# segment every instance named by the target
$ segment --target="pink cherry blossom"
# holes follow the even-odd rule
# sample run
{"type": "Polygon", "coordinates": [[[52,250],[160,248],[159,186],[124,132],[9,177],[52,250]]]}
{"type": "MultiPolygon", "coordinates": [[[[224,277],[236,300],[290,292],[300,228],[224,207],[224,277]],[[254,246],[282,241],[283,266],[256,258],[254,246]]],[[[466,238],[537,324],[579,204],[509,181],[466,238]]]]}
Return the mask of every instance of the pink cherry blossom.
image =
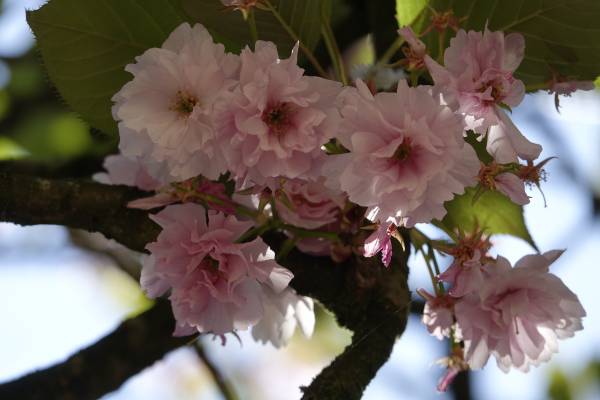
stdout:
{"type": "Polygon", "coordinates": [[[262,186],[271,177],[302,178],[315,178],[325,157],[321,148],[336,132],[339,120],[335,101],[342,85],[337,82],[316,77],[304,76],[302,69],[297,66],[297,45],[289,59],[280,60],[274,43],[257,41],[254,52],[246,47],[241,54],[241,69],[239,86],[231,93],[226,94],[215,106],[215,123],[220,149],[224,153],[228,169],[236,179],[247,179],[262,186]]]}
{"type": "Polygon", "coordinates": [[[243,11],[247,11],[258,4],[261,0],[221,0],[221,2],[224,6],[232,8],[237,10],[238,9],[243,11]]]}
{"type": "Polygon", "coordinates": [[[344,105],[341,110],[343,121],[337,137],[350,153],[329,156],[323,174],[328,177],[327,186],[345,191],[351,200],[359,205],[367,207],[367,216],[370,221],[410,227],[419,222],[428,222],[435,218],[441,218],[446,214],[443,204],[475,183],[479,168],[479,162],[473,149],[463,141],[464,126],[461,118],[454,113],[425,87],[409,88],[405,81],[399,81],[397,93],[378,93],[374,97],[364,83],[357,81],[357,88],[346,88],[343,97],[344,105]]]}
{"type": "Polygon", "coordinates": [[[439,275],[439,279],[452,285],[447,293],[454,297],[461,297],[469,293],[475,292],[479,290],[480,286],[483,282],[488,268],[486,265],[481,263],[480,255],[476,254],[472,259],[464,261],[455,260],[445,272],[439,275]]]}
{"type": "Polygon", "coordinates": [[[382,262],[387,268],[391,262],[392,254],[391,230],[397,228],[392,224],[380,224],[376,230],[365,240],[363,256],[368,257],[372,257],[381,251],[382,262]]]}
{"type": "Polygon", "coordinates": [[[236,84],[239,62],[237,56],[226,54],[223,45],[214,43],[209,33],[203,26],[198,24],[193,27],[185,23],[172,32],[161,48],[150,48],[125,69],[135,77],[114,96],[113,116],[120,122],[120,130],[128,128],[129,139],[119,145],[123,154],[129,157],[139,152],[137,142],[149,139],[151,144],[144,155],[160,163],[166,163],[174,179],[183,180],[201,174],[215,180],[225,169],[223,157],[211,144],[214,134],[212,122],[213,104],[223,91],[227,91],[236,84]]]}
{"type": "Polygon", "coordinates": [[[220,334],[239,329],[245,329],[255,324],[264,316],[264,291],[266,286],[276,293],[282,292],[287,286],[292,277],[292,273],[274,262],[274,254],[260,238],[246,243],[236,243],[237,239],[252,226],[251,222],[238,221],[235,217],[211,211],[206,215],[206,210],[200,205],[189,203],[169,206],[151,218],[161,226],[162,230],[156,242],[146,245],[151,254],[144,264],[141,280],[142,287],[150,297],[158,297],[170,289],[170,298],[177,323],[176,334],[180,335],[198,332],[209,332],[220,334]]]}
{"type": "Polygon", "coordinates": [[[464,361],[462,349],[453,346],[452,353],[449,357],[442,358],[435,363],[442,366],[446,367],[446,371],[442,377],[438,381],[437,387],[438,392],[446,392],[460,372],[469,370],[468,364],[464,361]]]}
{"type": "Polygon", "coordinates": [[[111,155],[105,158],[103,165],[107,172],[95,174],[93,178],[100,183],[116,185],[125,185],[138,187],[140,189],[148,191],[155,190],[165,185],[150,175],[144,165],[145,164],[136,159],[129,159],[118,153],[118,155],[111,155]]]}
{"type": "Polygon", "coordinates": [[[422,320],[431,335],[441,340],[450,336],[452,328],[454,324],[453,306],[454,300],[448,296],[441,296],[437,297],[420,288],[417,292],[426,299],[422,320]]]}
{"type": "Polygon", "coordinates": [[[495,177],[495,183],[496,189],[503,193],[510,198],[513,203],[520,205],[525,205],[530,202],[529,197],[526,193],[525,189],[525,185],[524,181],[514,174],[510,173],[501,173],[495,177]]]}
{"type": "Polygon", "coordinates": [[[555,80],[547,92],[552,93],[559,95],[570,96],[574,92],[578,90],[582,90],[587,91],[595,89],[595,85],[593,81],[575,81],[555,80]]]}
{"type": "Polygon", "coordinates": [[[561,255],[562,251],[553,251],[542,254],[524,256],[512,269],[506,258],[498,257],[493,269],[493,274],[483,282],[478,292],[472,292],[456,302],[455,311],[458,332],[456,336],[464,342],[465,359],[472,369],[480,369],[485,365],[491,354],[495,357],[499,368],[506,372],[512,367],[527,372],[531,365],[535,366],[550,359],[551,355],[558,351],[558,340],[573,336],[575,332],[582,329],[581,319],[585,316],[585,312],[575,294],[569,290],[559,278],[549,272],[549,265],[561,255]]]}
{"type": "Polygon", "coordinates": [[[264,343],[270,342],[275,348],[281,348],[289,343],[298,325],[305,337],[310,338],[313,334],[315,322],[314,305],[312,299],[308,297],[298,296],[293,288],[288,288],[278,294],[268,288],[264,290],[266,300],[264,301],[265,309],[264,317],[252,329],[252,335],[255,340],[264,343]]]}
{"type": "Polygon", "coordinates": [[[309,181],[300,179],[286,180],[281,183],[275,193],[275,205],[280,218],[286,223],[299,227],[310,229],[317,229],[324,226],[338,221],[341,215],[341,210],[345,204],[346,198],[342,193],[336,193],[324,185],[324,178],[321,178],[317,181],[309,181]]]}
{"type": "Polygon", "coordinates": [[[490,135],[488,143],[488,151],[493,152],[511,153],[513,159],[496,161],[503,163],[516,161],[516,156],[529,160],[537,158],[542,147],[527,140],[510,120],[499,106],[504,105],[515,108],[522,100],[526,91],[523,83],[512,75],[523,59],[525,44],[523,36],[517,33],[512,33],[505,36],[502,32],[492,32],[486,29],[483,33],[479,32],[459,30],[444,53],[444,68],[429,56],[425,56],[425,63],[436,84],[443,90],[445,99],[449,104],[465,117],[466,127],[484,136],[489,128],[496,129],[490,135]],[[490,151],[490,142],[495,145],[494,152],[490,151]]]}
{"type": "Polygon", "coordinates": [[[409,70],[424,68],[424,60],[427,53],[426,46],[415,34],[411,27],[406,26],[399,29],[398,32],[408,44],[410,48],[403,48],[404,52],[408,65],[409,70]]]}

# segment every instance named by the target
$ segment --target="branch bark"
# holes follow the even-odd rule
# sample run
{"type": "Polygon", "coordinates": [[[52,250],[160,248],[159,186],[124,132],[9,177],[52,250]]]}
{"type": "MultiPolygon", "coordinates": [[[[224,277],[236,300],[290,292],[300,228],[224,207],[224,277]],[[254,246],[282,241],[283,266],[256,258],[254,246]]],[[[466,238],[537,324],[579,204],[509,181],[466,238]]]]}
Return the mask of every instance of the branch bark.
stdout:
{"type": "Polygon", "coordinates": [[[174,323],[169,304],[165,301],[158,301],[154,307],[135,318],[125,321],[112,333],[91,346],[78,352],[64,362],[46,369],[34,372],[18,379],[0,386],[0,399],[29,399],[42,400],[51,399],[74,400],[96,399],[107,393],[117,389],[129,378],[163,357],[164,354],[189,342],[190,338],[177,338],[172,336],[174,323]]]}
{"type": "MultiPolygon", "coordinates": [[[[329,258],[310,256],[293,249],[281,263],[295,273],[291,285],[299,294],[314,297],[335,314],[339,324],[353,331],[353,341],[304,391],[304,399],[359,399],[368,384],[389,357],[395,340],[404,331],[410,306],[410,293],[407,286],[407,253],[396,246],[391,269],[385,269],[377,258],[354,257],[342,264],[336,264],[329,258]]],[[[143,251],[146,243],[154,241],[160,229],[142,211],[126,209],[127,202],[144,194],[127,187],[102,185],[97,183],[68,180],[52,180],[0,172],[0,220],[24,224],[58,224],[102,233],[134,250],[143,251]]],[[[101,380],[97,378],[97,370],[75,358],[67,361],[58,371],[67,372],[76,367],[89,377],[90,393],[97,394],[101,380]]],[[[281,234],[269,233],[262,237],[276,251],[282,246],[284,238],[281,234]]],[[[69,373],[65,375],[53,375],[62,383],[73,379],[72,385],[84,385],[69,373]]],[[[61,397],[69,384],[54,387],[55,392],[45,392],[61,397]]],[[[101,342],[84,350],[79,355],[95,354],[101,342]]],[[[20,398],[27,399],[25,386],[17,382],[14,387],[21,388],[20,398]]],[[[44,371],[27,380],[32,385],[36,379],[44,380],[44,371]]],[[[116,332],[105,339],[114,344],[120,334],[116,332]]],[[[115,390],[114,380],[109,379],[105,391],[115,390]]],[[[171,329],[159,331],[166,338],[171,338],[171,329]]],[[[127,351],[115,343],[114,348],[126,355],[127,351]]],[[[171,315],[169,308],[161,307],[161,313],[171,315]]],[[[138,343],[154,343],[146,340],[136,339],[138,343]]],[[[105,353],[110,354],[114,350],[103,347],[105,353]]],[[[127,359],[122,357],[121,362],[127,364],[127,359]]],[[[150,323],[146,329],[154,330],[150,323]]]]}

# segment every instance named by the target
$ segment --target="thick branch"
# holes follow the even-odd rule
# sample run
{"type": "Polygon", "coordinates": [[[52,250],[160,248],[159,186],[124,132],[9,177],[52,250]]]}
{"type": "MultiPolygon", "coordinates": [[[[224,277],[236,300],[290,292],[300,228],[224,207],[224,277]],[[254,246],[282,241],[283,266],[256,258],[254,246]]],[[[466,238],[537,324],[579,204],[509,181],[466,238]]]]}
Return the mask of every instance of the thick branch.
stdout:
{"type": "Polygon", "coordinates": [[[366,387],[380,368],[388,359],[400,330],[404,328],[396,325],[394,320],[388,320],[381,323],[368,330],[355,331],[351,344],[327,367],[314,379],[310,386],[304,389],[303,400],[342,399],[360,399],[366,387]]]}
{"type": "Polygon", "coordinates": [[[53,224],[98,232],[134,250],[144,251],[145,244],[154,240],[159,232],[158,226],[148,219],[146,212],[126,208],[127,201],[141,197],[141,193],[129,187],[109,186],[92,182],[69,180],[53,180],[0,172],[0,220],[24,225],[53,224]]]}
{"type": "MultiPolygon", "coordinates": [[[[358,399],[377,371],[389,357],[394,341],[404,330],[410,305],[410,294],[407,287],[407,273],[406,262],[408,254],[396,247],[392,269],[385,269],[377,258],[365,259],[361,257],[355,257],[342,264],[335,264],[328,258],[310,256],[293,249],[281,263],[295,273],[291,284],[300,294],[310,296],[320,301],[335,314],[339,324],[352,330],[354,335],[352,344],[305,389],[305,399],[358,399]]],[[[100,232],[135,250],[143,251],[146,243],[155,240],[159,230],[147,217],[146,213],[125,208],[126,203],[141,193],[126,187],[100,185],[92,182],[60,181],[12,175],[0,172],[0,219],[23,224],[58,224],[100,232]]],[[[271,233],[262,237],[277,252],[284,240],[280,234],[271,233]]],[[[85,351],[95,352],[96,344],[85,351]]],[[[90,374],[95,374],[95,370],[85,369],[90,374]]],[[[170,330],[162,333],[170,338],[170,330]]],[[[72,368],[70,359],[65,368],[72,368]]],[[[166,308],[163,312],[170,315],[170,311],[166,308]]]]}
{"type": "Polygon", "coordinates": [[[172,336],[174,322],[167,301],[159,301],[153,308],[137,317],[124,322],[111,334],[89,347],[80,351],[64,362],[44,370],[34,372],[14,381],[0,385],[0,399],[41,400],[51,399],[74,400],[96,399],[109,392],[116,390],[128,379],[164,356],[164,354],[189,342],[190,338],[176,338],[172,336]]]}

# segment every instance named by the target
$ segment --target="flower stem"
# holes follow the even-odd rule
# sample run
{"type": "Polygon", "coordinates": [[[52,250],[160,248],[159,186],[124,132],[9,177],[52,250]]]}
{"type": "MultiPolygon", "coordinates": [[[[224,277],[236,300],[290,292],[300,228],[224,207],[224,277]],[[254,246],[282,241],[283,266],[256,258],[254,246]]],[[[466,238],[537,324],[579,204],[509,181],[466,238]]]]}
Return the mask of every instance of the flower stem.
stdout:
{"type": "Polygon", "coordinates": [[[251,37],[254,44],[258,39],[258,35],[255,17],[255,12],[252,8],[249,12],[247,21],[249,26],[251,37]]]}
{"type": "Polygon", "coordinates": [[[348,86],[348,80],[343,59],[336,40],[330,24],[328,20],[322,16],[322,20],[321,31],[329,54],[337,76],[344,86],[348,86]]]}
{"type": "Polygon", "coordinates": [[[269,0],[265,0],[264,3],[268,9],[278,21],[294,41],[298,42],[301,49],[309,61],[314,67],[321,76],[328,79],[328,75],[318,61],[310,49],[307,48],[305,44],[301,41],[299,37],[290,25],[285,21],[281,15],[269,0]]]}
{"type": "Polygon", "coordinates": [[[277,227],[283,230],[286,230],[295,235],[299,238],[321,238],[330,240],[335,241],[339,240],[338,234],[335,232],[331,232],[314,230],[310,230],[302,228],[287,224],[282,224],[277,227]]]}
{"type": "Polygon", "coordinates": [[[396,52],[400,49],[402,45],[405,41],[401,36],[398,36],[394,42],[388,48],[377,62],[375,67],[382,67],[389,63],[389,62],[396,52]]]}
{"type": "Polygon", "coordinates": [[[203,363],[207,369],[225,400],[238,400],[239,398],[233,389],[232,385],[227,381],[223,375],[210,359],[207,356],[203,348],[201,343],[197,341],[195,346],[196,353],[199,358],[203,363]]]}
{"type": "Polygon", "coordinates": [[[294,236],[295,237],[289,237],[283,244],[276,256],[277,261],[284,259],[289,253],[296,245],[298,241],[298,238],[294,236]]]}

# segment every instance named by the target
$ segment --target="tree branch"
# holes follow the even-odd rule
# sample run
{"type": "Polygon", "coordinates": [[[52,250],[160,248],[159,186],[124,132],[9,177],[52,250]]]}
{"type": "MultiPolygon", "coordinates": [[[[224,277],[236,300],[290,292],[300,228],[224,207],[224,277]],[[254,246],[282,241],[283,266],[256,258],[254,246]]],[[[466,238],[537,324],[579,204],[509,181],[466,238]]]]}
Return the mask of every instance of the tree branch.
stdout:
{"type": "Polygon", "coordinates": [[[233,389],[232,385],[227,381],[223,375],[216,366],[208,357],[205,352],[202,344],[198,340],[194,346],[196,353],[198,357],[202,362],[204,364],[219,390],[224,400],[238,400],[239,398],[233,389]]]}
{"type": "Polygon", "coordinates": [[[125,321],[112,333],[91,346],[78,352],[64,362],[44,370],[37,371],[0,386],[0,399],[41,400],[51,399],[74,400],[96,399],[109,392],[116,390],[129,378],[163,357],[164,354],[189,342],[190,338],[177,338],[172,336],[174,322],[168,302],[159,300],[154,307],[135,318],[125,321]]]}
{"type": "MultiPolygon", "coordinates": [[[[410,305],[410,293],[407,286],[407,253],[396,246],[391,269],[385,269],[376,257],[370,258],[354,257],[341,264],[336,264],[329,258],[309,256],[294,249],[280,262],[295,274],[291,284],[299,294],[313,297],[321,302],[335,314],[339,324],[354,331],[353,343],[305,389],[304,399],[359,399],[366,386],[389,357],[395,340],[404,330],[410,305]]],[[[51,180],[0,173],[0,219],[21,224],[59,224],[71,227],[100,232],[135,250],[144,251],[145,244],[155,239],[160,229],[147,216],[145,212],[125,208],[128,201],[143,194],[127,187],[102,185],[97,183],[65,180],[51,180]]],[[[286,239],[280,234],[270,233],[262,237],[276,253],[286,239]]],[[[96,352],[95,345],[83,351],[96,352]]],[[[96,371],[83,368],[91,375],[95,375],[96,371]]],[[[65,369],[73,368],[68,360],[65,369]]],[[[171,335],[170,330],[162,333],[167,336],[171,335]]],[[[162,311],[171,315],[167,308],[162,311]]]]}
{"type": "Polygon", "coordinates": [[[94,232],[99,232],[133,250],[144,251],[146,243],[153,241],[159,233],[159,227],[147,217],[147,213],[140,210],[127,209],[126,205],[129,201],[143,196],[143,193],[129,187],[102,185],[94,182],[70,180],[52,180],[4,172],[0,173],[0,220],[24,225],[47,224],[62,225],[94,232]]]}

